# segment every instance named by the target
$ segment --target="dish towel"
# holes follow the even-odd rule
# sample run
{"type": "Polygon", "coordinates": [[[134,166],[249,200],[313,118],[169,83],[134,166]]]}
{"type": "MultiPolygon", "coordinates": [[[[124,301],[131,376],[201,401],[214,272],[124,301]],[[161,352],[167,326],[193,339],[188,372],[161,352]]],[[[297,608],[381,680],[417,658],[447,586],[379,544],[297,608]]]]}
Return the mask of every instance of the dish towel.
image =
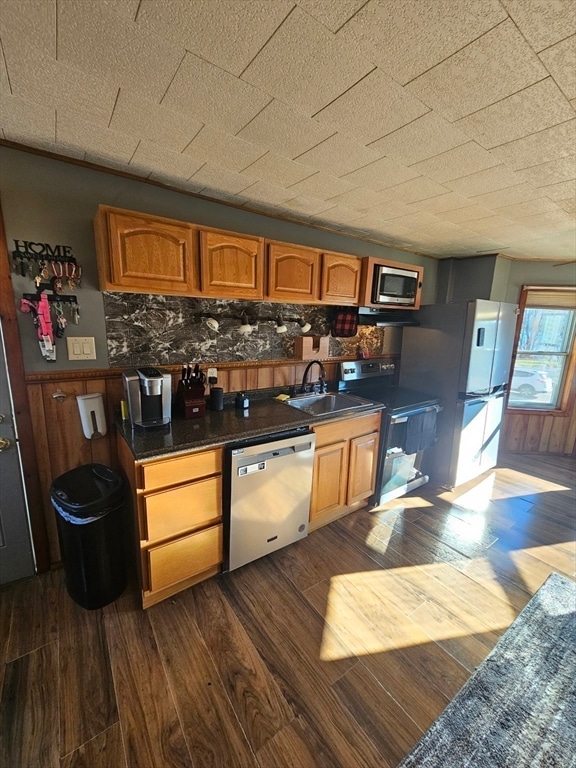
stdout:
{"type": "Polygon", "coordinates": [[[357,335],[358,329],[358,307],[335,307],[331,325],[331,334],[333,337],[346,338],[357,335]]]}
{"type": "Polygon", "coordinates": [[[436,409],[423,412],[409,416],[406,427],[406,442],[404,448],[406,454],[410,455],[430,447],[436,442],[436,409]]]}

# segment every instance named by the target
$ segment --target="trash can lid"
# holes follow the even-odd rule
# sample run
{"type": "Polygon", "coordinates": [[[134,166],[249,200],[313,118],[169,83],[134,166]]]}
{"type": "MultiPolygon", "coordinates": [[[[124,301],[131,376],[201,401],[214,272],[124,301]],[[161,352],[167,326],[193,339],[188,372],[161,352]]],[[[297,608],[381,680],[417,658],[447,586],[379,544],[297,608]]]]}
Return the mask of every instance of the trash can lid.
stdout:
{"type": "Polygon", "coordinates": [[[121,496],[123,482],[120,475],[105,465],[97,464],[89,464],[77,467],[65,473],[54,480],[51,487],[51,500],[55,501],[65,511],[71,512],[77,517],[90,517],[102,510],[101,514],[110,501],[115,501],[111,498],[115,495],[121,496]]]}

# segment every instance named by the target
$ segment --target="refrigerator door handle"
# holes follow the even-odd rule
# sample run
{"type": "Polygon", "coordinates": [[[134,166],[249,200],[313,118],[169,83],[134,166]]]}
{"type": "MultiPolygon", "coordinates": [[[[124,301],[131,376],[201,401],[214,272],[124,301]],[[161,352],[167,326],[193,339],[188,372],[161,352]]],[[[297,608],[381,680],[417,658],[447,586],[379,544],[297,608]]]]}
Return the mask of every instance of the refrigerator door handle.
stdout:
{"type": "Polygon", "coordinates": [[[477,336],[476,347],[480,347],[484,346],[485,336],[485,328],[480,326],[477,330],[477,336]]]}

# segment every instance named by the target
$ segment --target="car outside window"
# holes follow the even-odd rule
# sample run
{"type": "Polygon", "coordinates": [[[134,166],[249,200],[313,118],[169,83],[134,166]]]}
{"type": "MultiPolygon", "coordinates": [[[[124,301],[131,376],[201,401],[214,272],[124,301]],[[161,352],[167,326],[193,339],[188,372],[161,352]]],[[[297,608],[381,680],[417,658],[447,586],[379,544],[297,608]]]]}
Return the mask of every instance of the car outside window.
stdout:
{"type": "MultiPolygon", "coordinates": [[[[531,297],[529,291],[522,315],[514,364],[510,381],[508,407],[539,410],[553,410],[561,407],[571,355],[573,351],[576,321],[576,311],[569,306],[528,306],[539,301],[536,293],[531,297]]],[[[566,294],[560,294],[559,304],[566,304],[566,294]]],[[[547,302],[551,302],[550,292],[546,291],[547,302]]]]}

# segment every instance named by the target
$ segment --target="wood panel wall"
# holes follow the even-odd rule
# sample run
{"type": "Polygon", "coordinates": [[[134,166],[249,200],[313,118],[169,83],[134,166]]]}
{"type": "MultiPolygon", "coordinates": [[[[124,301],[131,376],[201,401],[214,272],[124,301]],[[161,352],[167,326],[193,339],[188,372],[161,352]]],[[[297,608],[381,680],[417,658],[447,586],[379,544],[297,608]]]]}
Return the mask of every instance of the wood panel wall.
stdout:
{"type": "Polygon", "coordinates": [[[534,410],[509,409],[505,411],[501,449],[513,453],[524,453],[576,455],[576,355],[573,351],[567,375],[568,384],[564,392],[563,400],[558,410],[538,413],[534,410]]]}
{"type": "MultiPolygon", "coordinates": [[[[47,374],[27,374],[26,381],[40,489],[36,507],[45,524],[45,534],[39,534],[46,539],[50,566],[60,563],[60,552],[57,533],[55,512],[50,503],[50,488],[53,480],[68,470],[87,463],[101,463],[117,469],[115,421],[123,394],[123,388],[120,368],[88,371],[56,372],[47,374]],[[108,430],[106,437],[89,440],[83,434],[76,396],[96,392],[103,393],[107,416],[108,430]]],[[[255,363],[217,363],[218,385],[228,392],[295,385],[301,381],[308,361],[267,361],[262,365],[255,363]]],[[[338,379],[337,361],[324,362],[329,382],[338,379]]],[[[162,366],[172,372],[174,393],[180,374],[180,366],[162,366]]],[[[208,364],[201,367],[206,371],[208,364]]]]}
{"type": "Polygon", "coordinates": [[[540,414],[533,411],[507,411],[504,419],[501,449],[513,453],[530,453],[576,455],[576,411],[573,406],[565,413],[544,413],[540,414]]]}

